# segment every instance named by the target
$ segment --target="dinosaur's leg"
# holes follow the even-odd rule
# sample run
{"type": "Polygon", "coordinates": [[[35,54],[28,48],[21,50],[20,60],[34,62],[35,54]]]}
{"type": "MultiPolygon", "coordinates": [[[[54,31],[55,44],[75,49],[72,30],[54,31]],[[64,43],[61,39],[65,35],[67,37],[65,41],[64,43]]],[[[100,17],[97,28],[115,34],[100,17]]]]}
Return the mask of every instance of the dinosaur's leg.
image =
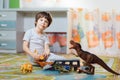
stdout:
{"type": "Polygon", "coordinates": [[[88,74],[94,74],[95,72],[95,67],[94,66],[89,64],[88,66],[89,66],[88,74]]]}

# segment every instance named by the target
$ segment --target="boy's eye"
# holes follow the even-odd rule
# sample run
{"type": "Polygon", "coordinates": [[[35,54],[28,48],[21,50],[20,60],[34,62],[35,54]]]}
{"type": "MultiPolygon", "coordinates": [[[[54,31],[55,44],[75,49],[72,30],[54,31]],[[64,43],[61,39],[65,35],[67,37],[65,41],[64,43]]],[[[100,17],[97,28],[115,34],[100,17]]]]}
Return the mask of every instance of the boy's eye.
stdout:
{"type": "Polygon", "coordinates": [[[47,20],[44,22],[49,23],[47,20]]]}
{"type": "Polygon", "coordinates": [[[43,19],[40,19],[40,21],[43,21],[43,19]]]}
{"type": "Polygon", "coordinates": [[[43,21],[46,23],[49,23],[47,19],[42,19],[42,18],[38,20],[43,21]]]}

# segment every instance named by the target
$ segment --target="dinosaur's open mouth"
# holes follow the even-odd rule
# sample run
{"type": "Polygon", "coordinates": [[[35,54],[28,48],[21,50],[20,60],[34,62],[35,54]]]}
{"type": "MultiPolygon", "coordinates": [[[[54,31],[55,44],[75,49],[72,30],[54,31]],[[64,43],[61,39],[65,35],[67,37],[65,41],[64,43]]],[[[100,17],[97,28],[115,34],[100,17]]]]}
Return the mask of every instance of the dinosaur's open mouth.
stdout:
{"type": "Polygon", "coordinates": [[[73,43],[74,45],[74,41],[72,39],[70,42],[71,45],[69,49],[73,49],[74,48],[73,43]]]}
{"type": "Polygon", "coordinates": [[[70,44],[72,44],[73,46],[74,43],[73,39],[72,41],[71,39],[70,44]]]}

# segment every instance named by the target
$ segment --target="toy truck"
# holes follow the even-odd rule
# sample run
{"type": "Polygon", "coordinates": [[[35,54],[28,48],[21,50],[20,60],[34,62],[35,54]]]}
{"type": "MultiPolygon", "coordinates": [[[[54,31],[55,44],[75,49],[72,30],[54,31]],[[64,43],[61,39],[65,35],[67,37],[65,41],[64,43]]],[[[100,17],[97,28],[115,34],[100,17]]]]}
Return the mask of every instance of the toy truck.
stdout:
{"type": "Polygon", "coordinates": [[[61,72],[65,72],[76,71],[79,66],[80,68],[80,60],[78,59],[65,59],[63,60],[54,60],[54,63],[52,64],[52,68],[49,69],[53,70],[57,70],[61,72]]]}

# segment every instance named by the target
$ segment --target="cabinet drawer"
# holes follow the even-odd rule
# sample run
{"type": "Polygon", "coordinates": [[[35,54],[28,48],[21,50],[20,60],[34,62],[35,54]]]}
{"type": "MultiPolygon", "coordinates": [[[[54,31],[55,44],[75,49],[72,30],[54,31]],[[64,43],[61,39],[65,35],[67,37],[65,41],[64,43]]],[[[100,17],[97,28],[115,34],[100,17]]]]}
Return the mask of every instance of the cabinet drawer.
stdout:
{"type": "Polygon", "coordinates": [[[16,38],[16,31],[0,31],[0,40],[15,40],[16,38]]]}
{"type": "Polygon", "coordinates": [[[0,49],[16,49],[16,41],[14,40],[3,40],[5,41],[1,40],[0,41],[0,49]]]}
{"type": "Polygon", "coordinates": [[[0,20],[16,20],[16,12],[0,12],[0,20]]]}
{"type": "Polygon", "coordinates": [[[11,29],[9,30],[14,29],[15,31],[16,26],[16,22],[14,21],[0,21],[0,29],[11,29]]]}

